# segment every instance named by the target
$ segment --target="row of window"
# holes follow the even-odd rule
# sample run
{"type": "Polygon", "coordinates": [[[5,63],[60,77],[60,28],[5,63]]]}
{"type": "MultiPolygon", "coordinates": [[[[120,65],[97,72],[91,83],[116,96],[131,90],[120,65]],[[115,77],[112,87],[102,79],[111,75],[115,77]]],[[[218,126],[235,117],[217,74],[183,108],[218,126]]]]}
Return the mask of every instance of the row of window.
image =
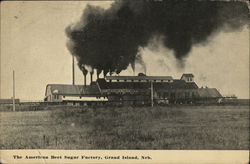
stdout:
{"type": "Polygon", "coordinates": [[[59,99],[59,95],[54,95],[54,99],[59,99]]]}
{"type": "Polygon", "coordinates": [[[158,96],[161,98],[174,97],[195,97],[195,92],[158,92],[158,96]]]}
{"type": "Polygon", "coordinates": [[[191,77],[187,77],[187,81],[193,81],[193,79],[191,77]]]}
{"type": "Polygon", "coordinates": [[[150,81],[155,82],[172,82],[172,80],[147,80],[149,79],[145,80],[120,80],[116,79],[118,80],[110,80],[111,82],[115,81],[120,82],[152,82],[150,81]]]}
{"type": "MultiPolygon", "coordinates": [[[[60,95],[53,95],[54,97],[54,99],[59,99],[60,97],[60,95]]],[[[96,97],[97,99],[106,98],[108,97],[103,96],[105,97],[96,97]]],[[[83,97],[79,96],[80,99],[83,97]]],[[[63,96],[61,97],[65,98],[65,96],[63,96]]]]}

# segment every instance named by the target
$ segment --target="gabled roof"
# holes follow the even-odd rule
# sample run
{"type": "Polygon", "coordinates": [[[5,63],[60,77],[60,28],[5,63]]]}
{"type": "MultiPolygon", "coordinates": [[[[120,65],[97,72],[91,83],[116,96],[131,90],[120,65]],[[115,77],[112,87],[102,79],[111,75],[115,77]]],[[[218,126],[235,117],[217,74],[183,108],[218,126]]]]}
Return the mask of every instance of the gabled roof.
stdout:
{"type": "Polygon", "coordinates": [[[181,78],[182,80],[182,77],[194,77],[194,75],[190,73],[186,74],[182,74],[181,78]]]}
{"type": "Polygon", "coordinates": [[[171,80],[174,79],[170,76],[106,76],[106,80],[171,80]]]}
{"type": "Polygon", "coordinates": [[[98,85],[90,85],[86,86],[82,85],[76,85],[60,84],[48,84],[46,87],[46,92],[47,94],[47,89],[50,88],[52,93],[54,94],[65,95],[93,95],[100,94],[99,90],[97,86],[98,85]]]}
{"type": "Polygon", "coordinates": [[[216,88],[199,88],[197,91],[198,96],[202,98],[217,98],[222,97],[222,96],[216,88]]]}

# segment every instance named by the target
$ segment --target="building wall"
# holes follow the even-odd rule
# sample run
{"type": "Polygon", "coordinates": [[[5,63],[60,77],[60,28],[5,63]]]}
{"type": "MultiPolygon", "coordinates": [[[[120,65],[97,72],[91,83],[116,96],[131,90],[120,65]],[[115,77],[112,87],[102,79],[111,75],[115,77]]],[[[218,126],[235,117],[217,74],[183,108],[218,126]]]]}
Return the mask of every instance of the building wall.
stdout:
{"type": "Polygon", "coordinates": [[[194,82],[193,77],[190,77],[184,76],[180,79],[185,81],[188,82],[194,82]]]}
{"type": "MultiPolygon", "coordinates": [[[[117,104],[117,105],[122,103],[124,105],[143,105],[150,104],[151,100],[151,92],[139,93],[141,92],[133,92],[133,94],[132,94],[128,92],[125,93],[117,92],[114,90],[109,90],[108,94],[108,100],[113,104],[117,104]]],[[[197,98],[197,89],[167,89],[163,90],[161,89],[157,89],[159,90],[154,90],[153,93],[154,100],[170,100],[170,102],[178,102],[187,103],[193,101],[196,96],[197,98]]]]}
{"type": "MultiPolygon", "coordinates": [[[[12,104],[13,103],[13,99],[0,99],[0,104],[12,104]]],[[[15,99],[15,103],[20,103],[20,99],[15,99]]]]}
{"type": "Polygon", "coordinates": [[[155,92],[157,93],[156,98],[161,98],[176,99],[190,98],[194,98],[197,94],[197,90],[195,89],[171,89],[167,90],[156,90],[155,92]]]}
{"type": "Polygon", "coordinates": [[[123,105],[127,106],[130,105],[135,105],[136,101],[136,96],[135,95],[125,94],[127,95],[123,95],[122,99],[123,101],[123,105]]]}
{"type": "Polygon", "coordinates": [[[150,103],[150,97],[149,95],[137,94],[111,94],[107,96],[109,97],[108,98],[109,104],[116,105],[122,105],[126,106],[133,105],[145,105],[150,103]]]}
{"type": "Polygon", "coordinates": [[[45,96],[45,101],[50,102],[61,102],[62,100],[62,96],[57,94],[52,93],[51,88],[51,86],[47,86],[45,96]]]}
{"type": "Polygon", "coordinates": [[[160,82],[158,83],[163,82],[169,82],[167,83],[172,82],[174,81],[172,79],[168,79],[156,80],[142,79],[130,79],[122,80],[124,79],[120,80],[109,80],[109,82],[160,82]]]}

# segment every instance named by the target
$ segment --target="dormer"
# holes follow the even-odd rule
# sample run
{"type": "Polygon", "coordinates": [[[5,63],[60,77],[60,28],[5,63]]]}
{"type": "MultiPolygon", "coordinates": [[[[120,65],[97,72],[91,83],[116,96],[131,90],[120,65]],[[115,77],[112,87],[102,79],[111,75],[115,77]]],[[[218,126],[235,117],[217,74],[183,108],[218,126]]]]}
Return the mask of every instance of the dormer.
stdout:
{"type": "Polygon", "coordinates": [[[184,80],[186,82],[194,82],[194,75],[192,74],[184,74],[181,76],[181,80],[184,80]]]}

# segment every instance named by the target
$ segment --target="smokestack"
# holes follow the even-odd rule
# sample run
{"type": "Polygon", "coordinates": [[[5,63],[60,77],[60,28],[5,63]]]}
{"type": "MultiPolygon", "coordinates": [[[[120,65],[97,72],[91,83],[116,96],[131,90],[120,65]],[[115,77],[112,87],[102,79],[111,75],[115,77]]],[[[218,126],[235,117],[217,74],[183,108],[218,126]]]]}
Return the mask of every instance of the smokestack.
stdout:
{"type": "Polygon", "coordinates": [[[99,74],[100,76],[101,70],[100,69],[96,69],[97,79],[99,79],[99,74]]]}
{"type": "Polygon", "coordinates": [[[104,68],[103,73],[104,78],[105,78],[108,72],[108,71],[109,70],[105,69],[104,68]]]}
{"type": "Polygon", "coordinates": [[[86,86],[86,81],[87,75],[84,75],[84,86],[86,86]]]}
{"type": "Polygon", "coordinates": [[[92,70],[90,73],[90,85],[93,81],[93,76],[94,72],[92,70]]]}
{"type": "Polygon", "coordinates": [[[93,74],[90,74],[90,85],[92,83],[93,79],[93,74]]]}
{"type": "MultiPolygon", "coordinates": [[[[109,70],[109,75],[112,76],[112,72],[113,71],[109,70]]],[[[108,81],[111,82],[111,80],[108,81]]]]}
{"type": "Polygon", "coordinates": [[[84,65],[81,65],[80,67],[84,77],[84,84],[86,87],[86,80],[88,72],[87,69],[85,69],[84,65]]]}
{"type": "Polygon", "coordinates": [[[12,96],[13,100],[13,111],[15,111],[15,71],[13,69],[13,98],[12,96]]]}
{"type": "Polygon", "coordinates": [[[74,61],[74,56],[72,56],[72,85],[75,85],[75,74],[74,61]]]}

